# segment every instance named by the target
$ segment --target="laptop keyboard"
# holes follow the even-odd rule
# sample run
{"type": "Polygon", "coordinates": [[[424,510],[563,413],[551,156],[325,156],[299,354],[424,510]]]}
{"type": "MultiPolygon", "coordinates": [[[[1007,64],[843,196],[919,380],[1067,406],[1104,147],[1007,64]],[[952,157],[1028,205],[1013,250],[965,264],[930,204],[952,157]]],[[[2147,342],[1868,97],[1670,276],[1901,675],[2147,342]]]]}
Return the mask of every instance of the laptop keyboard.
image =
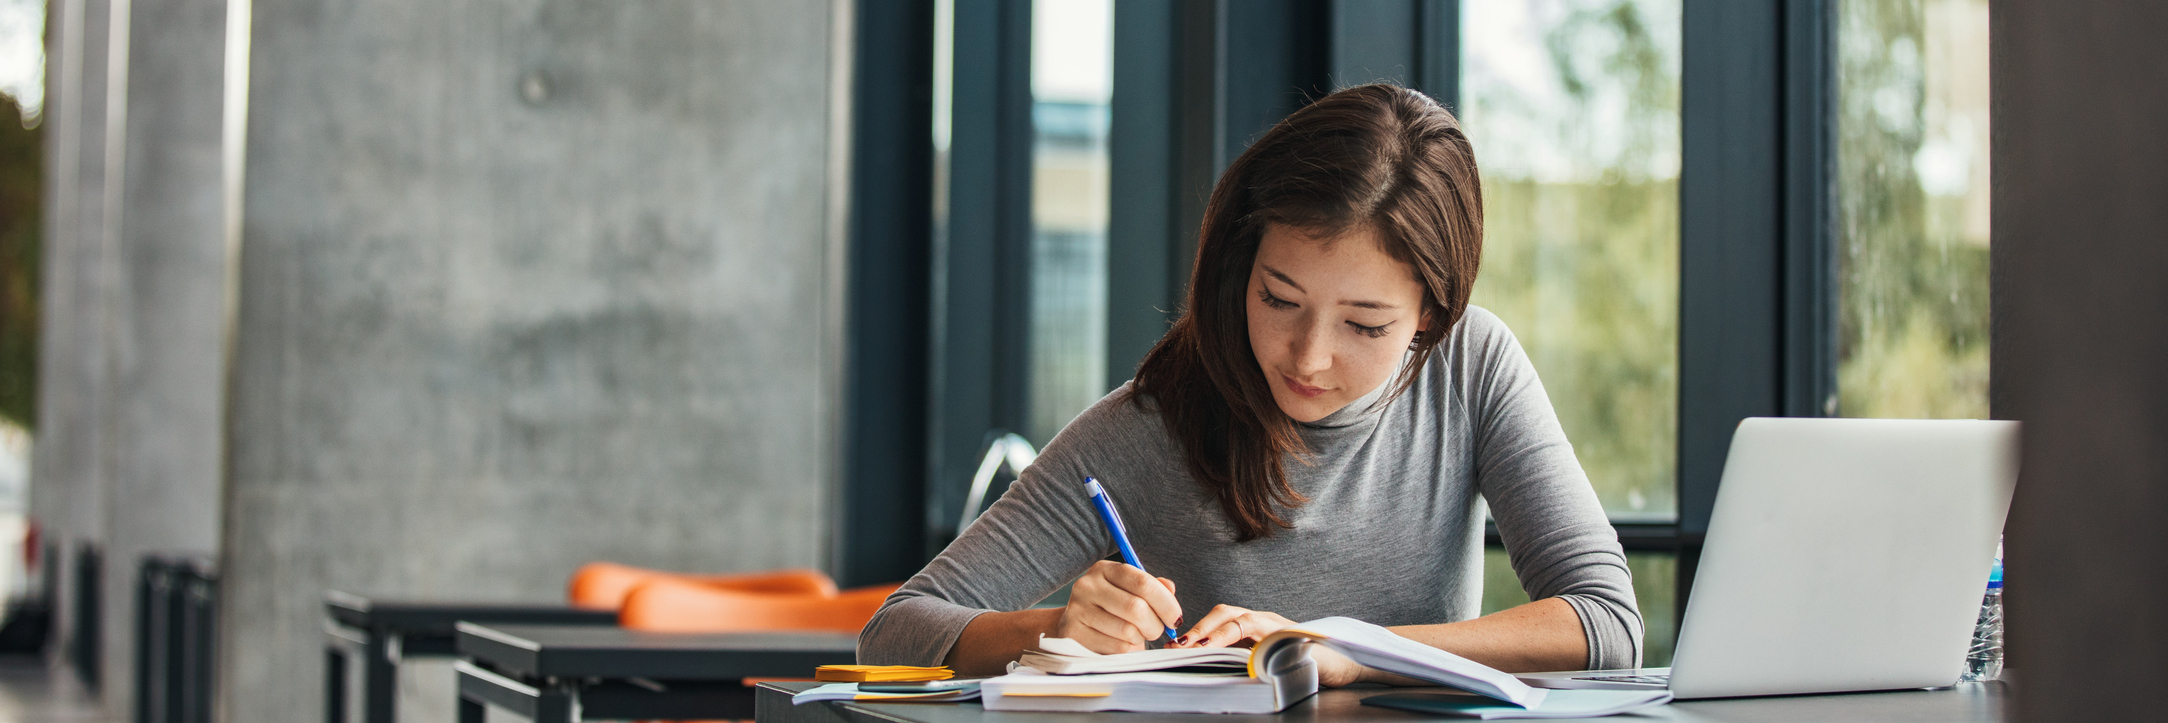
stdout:
{"type": "Polygon", "coordinates": [[[1663,685],[1668,685],[1670,675],[1661,674],[1657,675],[1605,675],[1576,677],[1572,679],[1600,682],[1663,685]]]}

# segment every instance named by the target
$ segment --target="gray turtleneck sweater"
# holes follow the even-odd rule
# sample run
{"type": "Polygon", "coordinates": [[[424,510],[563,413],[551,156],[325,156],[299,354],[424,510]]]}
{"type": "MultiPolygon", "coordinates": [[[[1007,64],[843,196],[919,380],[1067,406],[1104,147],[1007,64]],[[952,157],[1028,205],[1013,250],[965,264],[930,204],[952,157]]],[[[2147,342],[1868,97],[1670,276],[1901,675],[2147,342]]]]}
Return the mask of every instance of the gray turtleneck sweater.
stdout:
{"type": "Polygon", "coordinates": [[[1392,383],[1324,419],[1299,427],[1315,459],[1288,463],[1289,482],[1310,501],[1286,516],[1295,526],[1267,538],[1241,543],[1215,499],[1186,473],[1181,454],[1147,397],[1134,401],[1127,384],[1076,417],[986,513],[888,600],[859,636],[859,661],[868,664],[938,665],[973,616],[1030,607],[1117,550],[1085,494],[1084,478],[1096,476],[1119,506],[1140,560],[1152,574],[1176,581],[1182,611],[1192,621],[1219,603],[1278,613],[1296,621],[1344,615],[1385,626],[1453,622],[1477,617],[1481,598],[1485,501],[1530,599],[1562,598],[1578,613],[1586,636],[1590,669],[1637,667],[1644,631],[1623,552],[1525,353],[1497,316],[1472,306],[1406,392],[1380,409],[1377,405],[1392,383]]]}

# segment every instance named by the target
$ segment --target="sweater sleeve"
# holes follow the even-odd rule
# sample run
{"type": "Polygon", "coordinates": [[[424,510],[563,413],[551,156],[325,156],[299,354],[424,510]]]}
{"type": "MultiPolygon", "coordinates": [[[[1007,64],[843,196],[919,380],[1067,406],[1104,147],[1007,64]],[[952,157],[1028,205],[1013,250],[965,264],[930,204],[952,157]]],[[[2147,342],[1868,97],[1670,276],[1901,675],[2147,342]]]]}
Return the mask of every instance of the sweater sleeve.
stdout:
{"type": "Polygon", "coordinates": [[[1062,431],[991,507],[919,573],[889,597],[859,635],[858,660],[865,664],[939,666],[966,626],[981,613],[1027,609],[1079,576],[1098,560],[1114,553],[1114,546],[1076,485],[1085,473],[1084,460],[1109,437],[1120,437],[1126,418],[1132,415],[1125,386],[1083,413],[1062,431]]]}
{"type": "Polygon", "coordinates": [[[1518,342],[1494,315],[1472,307],[1457,333],[1466,335],[1467,410],[1475,436],[1474,453],[1477,478],[1519,580],[1531,600],[1560,597],[1578,613],[1587,642],[1589,669],[1638,668],[1642,657],[1643,625],[1623,549],[1560,424],[1534,368],[1518,342]]]}

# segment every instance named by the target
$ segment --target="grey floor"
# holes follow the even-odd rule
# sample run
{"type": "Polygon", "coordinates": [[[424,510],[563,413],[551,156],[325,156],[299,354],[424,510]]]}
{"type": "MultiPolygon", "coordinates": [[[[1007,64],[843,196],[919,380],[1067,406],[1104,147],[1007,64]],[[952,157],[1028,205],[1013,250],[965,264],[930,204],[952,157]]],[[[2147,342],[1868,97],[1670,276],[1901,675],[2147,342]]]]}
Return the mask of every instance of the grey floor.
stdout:
{"type": "Polygon", "coordinates": [[[116,719],[107,716],[95,704],[89,694],[73,675],[58,669],[50,669],[42,658],[30,655],[0,655],[0,723],[116,723],[116,719]]]}

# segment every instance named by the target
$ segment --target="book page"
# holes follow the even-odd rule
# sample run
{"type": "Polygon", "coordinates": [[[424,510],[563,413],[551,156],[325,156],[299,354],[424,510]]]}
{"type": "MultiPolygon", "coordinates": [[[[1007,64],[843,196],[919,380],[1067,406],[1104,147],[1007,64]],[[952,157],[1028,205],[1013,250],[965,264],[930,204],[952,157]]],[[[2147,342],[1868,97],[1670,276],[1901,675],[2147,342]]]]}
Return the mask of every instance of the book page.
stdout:
{"type": "Polygon", "coordinates": [[[1364,666],[1465,690],[1524,707],[1534,707],[1544,698],[1544,691],[1530,687],[1508,674],[1443,650],[1400,636],[1380,626],[1346,617],[1331,617],[1303,623],[1271,635],[1258,645],[1249,659],[1253,677],[1270,649],[1307,640],[1328,646],[1364,666]]]}
{"type": "Polygon", "coordinates": [[[1070,639],[1041,636],[1037,651],[1026,650],[1019,661],[1022,665],[1048,673],[1069,674],[1163,670],[1173,668],[1204,667],[1224,668],[1232,674],[1247,671],[1249,654],[1247,650],[1235,648],[1208,648],[1148,650],[1117,654],[1099,654],[1070,639]]]}

